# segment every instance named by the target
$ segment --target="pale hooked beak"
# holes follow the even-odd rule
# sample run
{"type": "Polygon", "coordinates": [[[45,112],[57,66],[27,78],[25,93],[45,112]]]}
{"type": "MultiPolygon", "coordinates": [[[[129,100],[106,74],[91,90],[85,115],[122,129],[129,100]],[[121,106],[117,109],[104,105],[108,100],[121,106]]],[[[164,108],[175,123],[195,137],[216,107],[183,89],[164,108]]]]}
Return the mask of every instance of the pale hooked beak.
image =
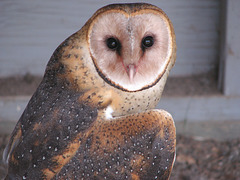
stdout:
{"type": "Polygon", "coordinates": [[[126,69],[127,71],[127,73],[129,77],[130,81],[133,81],[133,79],[136,74],[136,65],[133,64],[129,64],[126,69]]]}

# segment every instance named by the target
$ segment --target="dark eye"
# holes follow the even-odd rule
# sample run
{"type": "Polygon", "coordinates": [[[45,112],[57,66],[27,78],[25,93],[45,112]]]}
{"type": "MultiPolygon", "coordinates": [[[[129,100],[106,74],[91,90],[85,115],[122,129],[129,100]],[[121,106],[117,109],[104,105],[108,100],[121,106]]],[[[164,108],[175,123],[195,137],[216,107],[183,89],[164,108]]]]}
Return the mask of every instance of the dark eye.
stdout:
{"type": "Polygon", "coordinates": [[[106,41],[106,44],[109,49],[114,50],[118,49],[120,45],[119,41],[118,40],[118,39],[112,37],[110,39],[109,37],[106,41]]]}
{"type": "Polygon", "coordinates": [[[154,40],[152,36],[147,36],[143,38],[142,43],[142,48],[144,48],[145,49],[150,47],[153,46],[154,42],[154,40]]]}

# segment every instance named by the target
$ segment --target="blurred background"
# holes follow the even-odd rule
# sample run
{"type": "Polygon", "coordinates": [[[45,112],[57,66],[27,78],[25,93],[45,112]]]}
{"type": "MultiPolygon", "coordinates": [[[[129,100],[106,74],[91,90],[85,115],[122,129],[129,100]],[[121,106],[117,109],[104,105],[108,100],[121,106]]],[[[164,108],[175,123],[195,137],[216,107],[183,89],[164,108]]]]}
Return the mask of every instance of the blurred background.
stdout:
{"type": "MultiPolygon", "coordinates": [[[[83,1],[75,0],[71,0],[67,2],[63,0],[57,1],[53,0],[49,1],[11,0],[1,0],[1,4],[0,24],[1,32],[0,36],[1,40],[0,44],[1,50],[0,57],[1,61],[0,76],[11,76],[16,74],[21,75],[28,73],[42,76],[47,62],[55,49],[62,41],[73,33],[79,30],[97,9],[110,3],[109,1],[105,0],[100,1],[94,0],[83,1]]],[[[172,21],[176,31],[178,48],[178,59],[175,67],[170,76],[185,76],[206,73],[210,71],[215,71],[218,69],[220,53],[221,21],[222,21],[221,12],[221,2],[218,0],[203,0],[199,1],[191,0],[167,0],[153,1],[144,1],[156,5],[164,10],[172,21]]],[[[136,1],[112,1],[111,3],[122,2],[134,2],[136,1]]]]}
{"type": "MultiPolygon", "coordinates": [[[[177,132],[179,136],[179,142],[186,146],[185,141],[194,146],[199,139],[204,146],[211,148],[204,153],[212,151],[212,147],[224,147],[226,141],[239,147],[239,142],[235,140],[240,138],[240,0],[150,0],[148,1],[139,1],[153,4],[163,9],[171,20],[175,29],[177,45],[177,60],[168,80],[161,100],[157,107],[169,111],[173,116],[176,122],[177,132]],[[205,140],[214,140],[213,144],[205,140]],[[183,139],[195,137],[192,139],[183,139]]],[[[96,10],[105,5],[112,3],[137,2],[130,0],[100,0],[52,0],[46,1],[34,0],[0,0],[0,135],[4,138],[0,138],[0,144],[2,149],[32,95],[40,82],[45,70],[48,61],[57,46],[69,36],[80,29],[96,10]]],[[[193,159],[198,157],[183,155],[177,161],[178,166],[182,163],[190,165],[188,178],[195,177],[194,165],[201,166],[193,159]]],[[[232,173],[220,177],[231,179],[240,174],[232,173]]],[[[184,175],[179,176],[181,167],[176,169],[175,177],[186,179],[184,175]]],[[[216,178],[219,176],[207,175],[202,175],[198,177],[204,179],[216,178]]],[[[239,151],[230,149],[229,155],[235,156],[239,155],[239,151]]],[[[235,164],[236,168],[240,171],[240,164],[235,164]]],[[[229,161],[230,169],[235,169],[230,165],[234,161],[229,161]]],[[[186,152],[179,149],[180,153],[186,152]]]]}

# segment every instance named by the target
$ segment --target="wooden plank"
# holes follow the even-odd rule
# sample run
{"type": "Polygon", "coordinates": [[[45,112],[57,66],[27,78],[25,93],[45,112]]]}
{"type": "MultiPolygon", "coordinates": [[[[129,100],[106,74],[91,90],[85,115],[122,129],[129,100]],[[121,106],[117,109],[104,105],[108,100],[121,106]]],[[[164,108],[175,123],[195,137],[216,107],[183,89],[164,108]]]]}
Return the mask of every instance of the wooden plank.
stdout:
{"type": "Polygon", "coordinates": [[[222,121],[235,120],[240,121],[240,113],[239,109],[240,105],[240,96],[236,97],[228,97],[219,95],[215,96],[212,96],[197,96],[189,97],[191,96],[183,97],[163,97],[160,101],[157,107],[159,109],[163,109],[171,113],[175,120],[176,121],[194,122],[207,121],[222,121]]]}
{"type": "Polygon", "coordinates": [[[234,139],[236,139],[240,137],[240,133],[239,128],[240,130],[240,125],[239,121],[231,121],[227,120],[229,121],[216,121],[196,122],[186,122],[188,123],[180,122],[176,122],[176,129],[177,135],[182,134],[180,135],[188,136],[197,140],[201,141],[207,139],[214,139],[220,141],[224,141],[234,139]]]}
{"type": "MultiPolygon", "coordinates": [[[[84,1],[72,0],[67,1],[61,0],[43,1],[37,0],[33,1],[29,0],[0,0],[0,76],[7,76],[17,74],[24,74],[28,72],[37,75],[42,75],[46,65],[51,55],[57,46],[67,37],[81,28],[90,16],[99,8],[109,3],[108,0],[99,1],[95,0],[84,1]]],[[[174,25],[176,33],[178,49],[176,65],[172,71],[171,76],[199,74],[204,73],[216,68],[218,59],[219,32],[219,14],[220,0],[203,0],[199,1],[187,0],[174,0],[168,1],[144,0],[141,2],[146,2],[154,4],[162,8],[168,14],[174,25]]],[[[135,2],[135,0],[114,0],[110,3],[125,2],[135,2]]]]}

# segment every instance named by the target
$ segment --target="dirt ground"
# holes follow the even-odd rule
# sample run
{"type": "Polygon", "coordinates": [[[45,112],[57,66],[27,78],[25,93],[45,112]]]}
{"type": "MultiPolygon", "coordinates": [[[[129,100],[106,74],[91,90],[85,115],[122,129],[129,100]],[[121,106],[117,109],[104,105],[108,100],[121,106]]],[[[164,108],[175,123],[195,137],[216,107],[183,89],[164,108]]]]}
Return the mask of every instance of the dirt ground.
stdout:
{"type": "MultiPolygon", "coordinates": [[[[205,140],[192,137],[188,137],[183,135],[177,135],[177,152],[176,161],[172,173],[171,180],[240,180],[240,138],[223,141],[222,142],[211,139],[205,140]]],[[[180,78],[169,78],[164,91],[164,96],[187,96],[202,95],[221,94],[217,89],[216,77],[212,75],[205,75],[203,76],[199,76],[180,78]]],[[[26,74],[28,75],[17,77],[0,78],[0,96],[25,95],[30,95],[34,92],[41,80],[41,77],[37,77],[26,74]]],[[[0,138],[0,153],[1,155],[10,135],[2,135],[0,138]]],[[[1,162],[0,165],[0,179],[2,178],[6,170],[1,162]]]]}
{"type": "Polygon", "coordinates": [[[188,137],[182,136],[177,136],[177,156],[175,164],[172,173],[171,180],[240,180],[240,138],[236,139],[230,140],[224,142],[220,142],[215,140],[204,140],[200,141],[196,139],[188,137]]]}

